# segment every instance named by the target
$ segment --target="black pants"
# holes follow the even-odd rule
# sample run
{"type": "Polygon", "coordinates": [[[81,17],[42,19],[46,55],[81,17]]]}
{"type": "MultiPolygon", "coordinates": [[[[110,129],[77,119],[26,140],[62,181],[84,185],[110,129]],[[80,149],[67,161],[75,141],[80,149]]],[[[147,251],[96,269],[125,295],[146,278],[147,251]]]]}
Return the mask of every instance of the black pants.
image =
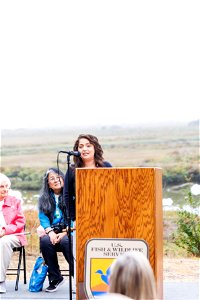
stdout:
{"type": "MultiPolygon", "coordinates": [[[[46,235],[40,238],[40,251],[41,251],[46,264],[48,265],[48,270],[49,282],[60,279],[62,276],[60,270],[59,264],[58,263],[58,259],[57,252],[62,252],[64,256],[68,263],[69,263],[69,240],[67,235],[63,237],[60,243],[54,245],[52,244],[48,235],[46,235]]],[[[71,249],[71,275],[74,276],[74,267],[73,252],[71,249]]]]}

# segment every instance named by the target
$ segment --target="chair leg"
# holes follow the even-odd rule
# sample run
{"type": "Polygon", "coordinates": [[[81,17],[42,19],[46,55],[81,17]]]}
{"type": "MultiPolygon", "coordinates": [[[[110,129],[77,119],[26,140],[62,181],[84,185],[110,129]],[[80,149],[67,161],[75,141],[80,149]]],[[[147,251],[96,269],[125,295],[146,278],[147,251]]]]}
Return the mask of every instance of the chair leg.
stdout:
{"type": "Polygon", "coordinates": [[[18,286],[20,273],[21,264],[22,256],[22,251],[23,251],[21,247],[19,254],[19,259],[17,273],[17,275],[15,287],[16,292],[18,290],[18,286]]]}
{"type": "Polygon", "coordinates": [[[25,249],[23,246],[23,263],[24,277],[24,284],[28,283],[27,282],[26,275],[26,260],[25,253],[25,249]]]}

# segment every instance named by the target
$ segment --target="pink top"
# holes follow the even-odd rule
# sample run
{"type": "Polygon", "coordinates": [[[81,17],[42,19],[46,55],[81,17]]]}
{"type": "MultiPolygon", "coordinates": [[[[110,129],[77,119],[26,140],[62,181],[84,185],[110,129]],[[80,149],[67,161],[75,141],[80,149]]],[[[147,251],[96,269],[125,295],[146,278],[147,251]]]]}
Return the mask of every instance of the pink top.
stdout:
{"type": "MultiPolygon", "coordinates": [[[[7,225],[4,228],[6,232],[6,235],[25,232],[24,231],[25,221],[25,217],[22,211],[21,202],[20,200],[13,196],[8,196],[4,199],[4,203],[2,207],[2,211],[7,225]]],[[[25,235],[21,235],[17,236],[20,241],[22,245],[28,244],[25,235]]]]}

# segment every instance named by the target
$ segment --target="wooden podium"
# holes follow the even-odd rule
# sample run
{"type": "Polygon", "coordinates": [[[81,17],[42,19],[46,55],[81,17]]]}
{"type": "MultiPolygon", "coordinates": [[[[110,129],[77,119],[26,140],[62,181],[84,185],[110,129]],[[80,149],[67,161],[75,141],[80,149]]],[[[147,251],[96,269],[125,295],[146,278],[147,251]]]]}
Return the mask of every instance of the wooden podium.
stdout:
{"type": "Polygon", "coordinates": [[[88,169],[83,168],[81,169],[76,169],[76,274],[77,290],[76,299],[87,299],[84,290],[84,268],[85,246],[88,240],[92,238],[133,238],[145,240],[149,248],[149,259],[156,279],[157,289],[159,299],[163,299],[163,229],[162,206],[162,170],[159,168],[110,168],[88,169]]]}

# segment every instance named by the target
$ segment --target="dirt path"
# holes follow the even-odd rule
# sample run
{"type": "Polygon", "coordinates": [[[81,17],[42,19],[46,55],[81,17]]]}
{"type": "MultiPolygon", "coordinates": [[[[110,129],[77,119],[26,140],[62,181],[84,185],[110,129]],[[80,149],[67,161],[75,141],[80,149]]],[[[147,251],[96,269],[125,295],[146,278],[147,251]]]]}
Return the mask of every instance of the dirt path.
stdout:
{"type": "MultiPolygon", "coordinates": [[[[164,257],[163,264],[163,279],[168,282],[171,281],[199,281],[200,279],[200,260],[196,258],[172,258],[164,257]]],[[[29,279],[33,268],[35,260],[36,260],[36,256],[31,256],[27,255],[26,257],[27,271],[27,276],[29,279]]],[[[67,267],[67,264],[61,254],[59,254],[59,259],[60,265],[63,269],[63,267],[67,267]]],[[[12,266],[16,266],[16,262],[17,258],[14,253],[11,263],[12,266]]]]}
{"type": "Polygon", "coordinates": [[[200,260],[196,258],[164,258],[163,264],[164,272],[163,271],[164,277],[164,281],[188,281],[186,282],[193,281],[199,281],[200,279],[200,260]]]}

